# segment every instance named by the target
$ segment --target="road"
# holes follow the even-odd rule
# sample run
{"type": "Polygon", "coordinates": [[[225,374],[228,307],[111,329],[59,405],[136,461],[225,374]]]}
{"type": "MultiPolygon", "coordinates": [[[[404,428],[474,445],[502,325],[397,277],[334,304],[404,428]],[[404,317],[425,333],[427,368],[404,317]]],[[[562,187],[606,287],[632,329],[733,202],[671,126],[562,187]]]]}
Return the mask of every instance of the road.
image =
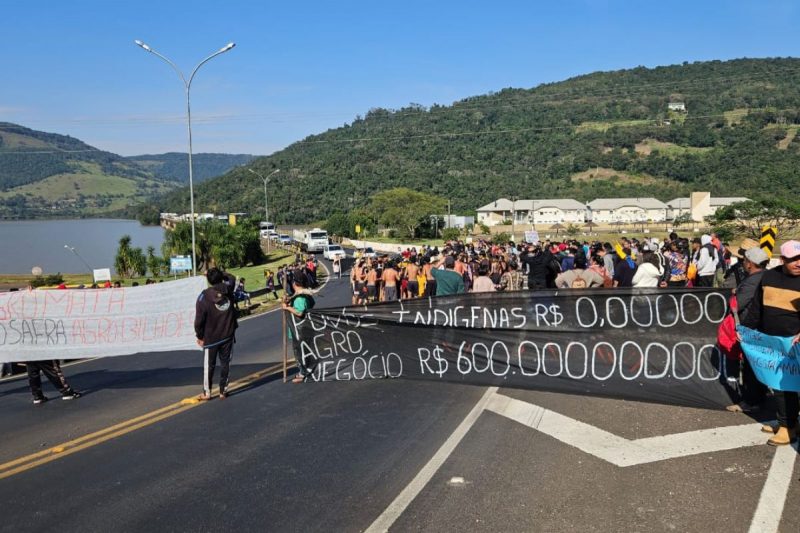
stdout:
{"type": "MultiPolygon", "coordinates": [[[[87,394],[80,400],[32,406],[25,380],[0,382],[0,418],[3,430],[0,464],[0,531],[356,531],[390,529],[394,531],[800,531],[800,483],[795,451],[768,448],[753,419],[729,413],[527,391],[405,380],[287,385],[272,370],[282,358],[279,312],[242,320],[235,349],[232,380],[269,372],[235,391],[228,400],[197,404],[180,402],[201,392],[202,362],[200,351],[146,354],[89,361],[67,367],[69,381],[87,394]]],[[[317,306],[337,306],[350,302],[347,280],[330,280],[317,299],[317,306]]]]}

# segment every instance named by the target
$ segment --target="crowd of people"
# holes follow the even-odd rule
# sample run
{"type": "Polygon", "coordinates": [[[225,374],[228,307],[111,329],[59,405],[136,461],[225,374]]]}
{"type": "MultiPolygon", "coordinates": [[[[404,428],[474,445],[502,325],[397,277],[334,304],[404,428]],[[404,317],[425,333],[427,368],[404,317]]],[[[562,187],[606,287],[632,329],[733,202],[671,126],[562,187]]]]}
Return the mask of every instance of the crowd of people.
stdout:
{"type": "Polygon", "coordinates": [[[392,255],[358,259],[351,271],[352,304],[472,292],[484,292],[555,288],[627,287],[733,287],[745,278],[740,262],[742,256],[737,247],[735,251],[714,234],[706,235],[690,240],[673,233],[662,240],[654,238],[641,240],[623,238],[619,244],[571,240],[517,244],[513,242],[497,243],[486,240],[474,242],[448,241],[441,247],[408,248],[392,255]]]}

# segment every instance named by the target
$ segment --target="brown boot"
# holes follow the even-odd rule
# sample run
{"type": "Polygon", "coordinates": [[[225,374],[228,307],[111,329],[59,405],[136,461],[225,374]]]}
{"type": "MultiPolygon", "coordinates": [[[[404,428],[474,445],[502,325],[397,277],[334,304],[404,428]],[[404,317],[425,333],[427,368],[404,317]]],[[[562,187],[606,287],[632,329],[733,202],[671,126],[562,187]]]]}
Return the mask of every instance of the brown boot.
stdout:
{"type": "Polygon", "coordinates": [[[780,426],[774,437],[773,437],[767,441],[767,444],[771,446],[781,446],[788,445],[796,441],[797,437],[795,429],[790,429],[785,426],[780,426]]]}
{"type": "Polygon", "coordinates": [[[778,424],[772,425],[768,424],[764,424],[761,428],[761,432],[766,433],[772,434],[776,434],[779,428],[778,424]]]}

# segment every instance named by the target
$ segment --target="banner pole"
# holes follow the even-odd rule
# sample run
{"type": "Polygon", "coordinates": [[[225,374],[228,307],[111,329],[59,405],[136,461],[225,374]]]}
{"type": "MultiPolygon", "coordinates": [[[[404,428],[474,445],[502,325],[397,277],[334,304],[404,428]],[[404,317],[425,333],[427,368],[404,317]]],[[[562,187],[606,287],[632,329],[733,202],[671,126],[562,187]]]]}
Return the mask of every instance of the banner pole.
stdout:
{"type": "Polygon", "coordinates": [[[288,354],[287,343],[287,328],[286,311],[281,311],[282,319],[282,329],[283,351],[283,382],[286,383],[287,381],[288,354]]]}

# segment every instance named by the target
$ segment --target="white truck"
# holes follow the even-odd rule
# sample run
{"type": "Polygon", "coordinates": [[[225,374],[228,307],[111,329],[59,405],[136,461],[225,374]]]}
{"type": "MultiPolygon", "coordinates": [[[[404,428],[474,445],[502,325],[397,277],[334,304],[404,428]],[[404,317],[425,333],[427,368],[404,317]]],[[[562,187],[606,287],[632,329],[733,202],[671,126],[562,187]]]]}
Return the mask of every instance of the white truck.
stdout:
{"type": "Polygon", "coordinates": [[[325,230],[318,228],[314,228],[309,230],[303,230],[297,229],[293,230],[293,240],[298,243],[302,251],[313,253],[323,252],[328,243],[328,235],[325,230]]]}

